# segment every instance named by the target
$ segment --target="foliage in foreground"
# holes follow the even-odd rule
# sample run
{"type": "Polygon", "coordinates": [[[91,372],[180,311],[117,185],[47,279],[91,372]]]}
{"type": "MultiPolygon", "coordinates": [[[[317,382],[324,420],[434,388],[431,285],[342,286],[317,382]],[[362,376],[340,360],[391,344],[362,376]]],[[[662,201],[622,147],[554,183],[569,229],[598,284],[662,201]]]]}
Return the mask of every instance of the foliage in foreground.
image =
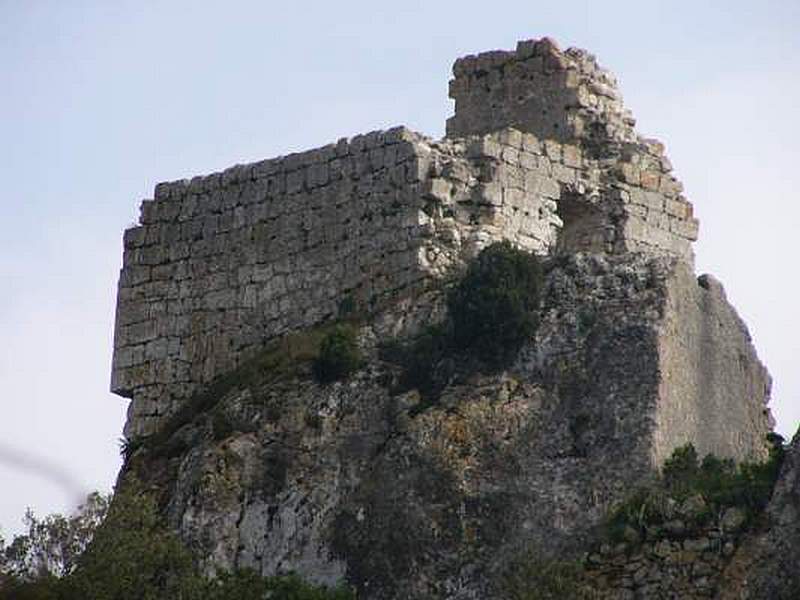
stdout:
{"type": "MultiPolygon", "coordinates": [[[[54,531],[27,544],[28,554],[38,560],[10,560],[7,550],[15,546],[16,540],[7,548],[0,546],[2,561],[0,565],[0,600],[74,600],[90,598],[94,600],[264,600],[350,600],[353,594],[343,587],[331,589],[309,585],[294,575],[265,578],[248,569],[224,574],[214,579],[203,576],[189,551],[174,534],[166,530],[158,515],[155,501],[136,481],[129,481],[114,497],[105,519],[95,528],[81,529],[80,540],[88,546],[67,569],[57,571],[42,569],[40,565],[60,565],[61,551],[55,546],[40,541],[52,539],[64,518],[57,515],[43,519],[44,529],[53,526],[54,531]]],[[[85,507],[77,517],[84,518],[85,507]]]]}
{"type": "Polygon", "coordinates": [[[110,496],[95,492],[87,496],[85,502],[74,515],[68,516],[53,514],[40,519],[29,508],[24,518],[26,533],[16,536],[7,547],[0,538],[0,573],[6,576],[21,578],[32,576],[46,579],[50,577],[59,578],[71,573],[75,569],[78,559],[86,549],[92,538],[93,534],[108,512],[110,496]]]}

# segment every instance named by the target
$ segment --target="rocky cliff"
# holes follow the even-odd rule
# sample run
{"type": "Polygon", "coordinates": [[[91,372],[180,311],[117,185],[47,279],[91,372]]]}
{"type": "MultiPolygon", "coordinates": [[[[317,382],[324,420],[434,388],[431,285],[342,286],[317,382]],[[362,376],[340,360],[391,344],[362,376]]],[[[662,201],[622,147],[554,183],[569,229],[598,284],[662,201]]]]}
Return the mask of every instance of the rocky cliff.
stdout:
{"type": "MultiPolygon", "coordinates": [[[[504,598],[509,565],[532,553],[543,559],[581,558],[596,541],[608,512],[637,486],[653,480],[674,449],[691,442],[700,454],[755,461],[767,458],[769,378],[742,323],[712,276],[694,276],[691,245],[698,227],[661,144],[637,136],[612,77],[587,52],[540,41],[521,42],[514,52],[492,52],[457,60],[450,92],[457,104],[443,140],[435,141],[401,128],[359,136],[320,149],[157,186],[154,199],[143,202],[141,224],[127,231],[119,293],[112,388],[132,400],[126,431],[130,450],[124,473],[136,472],[156,488],[169,522],[210,569],[252,566],[266,575],[293,570],[317,582],[349,581],[363,598],[504,598]],[[481,249],[501,239],[541,256],[544,267],[537,329],[503,368],[484,369],[465,356],[451,356],[435,399],[418,387],[402,385],[403,367],[386,351],[447,318],[447,291],[481,249]],[[313,377],[311,362],[330,323],[346,314],[353,321],[364,362],[344,381],[322,384],[313,377]]],[[[788,460],[760,537],[746,542],[748,556],[794,556],[798,546],[794,457],[788,460]]],[[[777,583],[760,560],[745,561],[738,550],[714,565],[718,571],[740,563],[753,599],[777,583]]]]}

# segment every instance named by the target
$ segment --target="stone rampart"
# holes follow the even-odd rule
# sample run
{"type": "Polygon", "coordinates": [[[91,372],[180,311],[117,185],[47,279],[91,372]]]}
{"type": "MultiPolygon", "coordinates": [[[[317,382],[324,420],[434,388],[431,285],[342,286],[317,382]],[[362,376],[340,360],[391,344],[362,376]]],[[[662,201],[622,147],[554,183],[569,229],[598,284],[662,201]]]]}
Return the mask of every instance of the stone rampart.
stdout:
{"type": "MultiPolygon", "coordinates": [[[[697,237],[697,223],[659,143],[640,139],[621,144],[613,157],[599,155],[580,139],[566,143],[552,131],[542,130],[544,136],[509,128],[435,141],[401,127],[359,136],[307,152],[232,167],[220,173],[156,185],[154,199],[142,202],[140,224],[125,232],[123,268],[120,276],[111,390],[132,399],[125,435],[144,435],[201,385],[232,368],[271,338],[336,317],[343,298],[351,298],[363,313],[373,314],[398,301],[411,302],[437,279],[447,278],[483,246],[504,238],[535,252],[640,252],[671,255],[692,263],[691,242],[697,237]]],[[[584,57],[578,50],[561,53],[543,41],[547,56],[584,57]]]]}
{"type": "Polygon", "coordinates": [[[572,48],[562,52],[552,40],[546,38],[541,40],[528,40],[519,42],[515,51],[492,51],[462,58],[455,61],[449,94],[455,101],[455,115],[447,121],[447,136],[485,133],[509,127],[532,133],[543,138],[569,142],[579,141],[595,152],[608,153],[610,142],[635,142],[637,137],[634,131],[635,120],[624,106],[613,75],[598,65],[594,56],[584,50],[572,48]]]}

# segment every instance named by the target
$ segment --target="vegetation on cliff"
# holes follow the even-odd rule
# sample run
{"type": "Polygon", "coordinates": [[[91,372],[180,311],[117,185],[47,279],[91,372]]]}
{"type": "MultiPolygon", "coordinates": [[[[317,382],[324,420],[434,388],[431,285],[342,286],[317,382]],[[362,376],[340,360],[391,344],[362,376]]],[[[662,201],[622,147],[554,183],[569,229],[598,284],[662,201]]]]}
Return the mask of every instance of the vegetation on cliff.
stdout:
{"type": "Polygon", "coordinates": [[[469,266],[463,279],[453,288],[448,297],[448,309],[452,324],[452,339],[456,348],[472,353],[491,366],[503,366],[514,356],[524,342],[536,332],[543,275],[542,268],[537,255],[516,248],[508,241],[495,243],[483,249],[469,266]]]}
{"type": "Polygon", "coordinates": [[[769,459],[763,462],[735,464],[732,460],[709,455],[700,461],[693,445],[687,444],[676,449],[665,463],[660,476],[652,485],[636,491],[609,514],[606,530],[600,534],[596,551],[589,553],[586,563],[557,560],[543,560],[534,553],[525,555],[509,566],[505,582],[505,594],[516,600],[542,600],[566,598],[589,600],[613,597],[623,588],[633,594],[634,587],[644,597],[657,597],[668,588],[697,591],[702,597],[711,597],[740,536],[756,526],[769,501],[780,471],[785,449],[782,437],[771,433],[767,438],[771,444],[769,459]]]}
{"type": "Polygon", "coordinates": [[[656,484],[638,490],[615,510],[609,521],[611,537],[616,540],[633,537],[632,531],[639,537],[659,537],[665,530],[678,528],[689,530],[702,527],[713,520],[721,521],[728,509],[735,509],[740,515],[740,527],[751,523],[766,507],[779,474],[785,451],[782,437],[776,434],[769,434],[768,439],[771,445],[768,459],[762,463],[744,462],[738,465],[732,459],[721,459],[711,454],[700,460],[693,445],[687,444],[676,449],[664,465],[661,478],[656,484]],[[683,518],[679,518],[678,509],[681,505],[685,508],[683,518]]]}
{"type": "Polygon", "coordinates": [[[134,455],[137,450],[144,448],[152,458],[168,458],[180,455],[188,448],[187,440],[176,434],[187,425],[207,423],[213,437],[218,440],[236,429],[241,430],[243,424],[230,422],[224,413],[219,409],[225,398],[231,393],[261,385],[291,380],[299,376],[313,374],[320,382],[328,382],[348,376],[361,365],[361,357],[357,346],[355,325],[349,321],[337,321],[306,330],[286,335],[269,343],[259,352],[230,371],[216,378],[209,384],[182,403],[180,407],[163,422],[156,432],[150,435],[123,441],[121,451],[126,461],[134,455]]]}
{"type": "Polygon", "coordinates": [[[351,600],[352,593],[344,587],[332,589],[307,584],[294,574],[275,577],[263,577],[249,570],[221,573],[212,578],[203,574],[192,554],[164,524],[159,516],[155,500],[135,479],[129,479],[112,498],[94,494],[75,516],[52,515],[41,520],[30,514],[27,518],[28,533],[18,537],[8,546],[0,545],[0,600],[74,600],[90,598],[94,600],[260,600],[351,600]]]}
{"type": "Polygon", "coordinates": [[[383,356],[388,361],[399,363],[403,368],[399,383],[400,390],[417,389],[423,399],[423,405],[433,404],[442,390],[454,376],[458,364],[470,371],[497,370],[508,365],[525,341],[534,335],[538,324],[540,299],[543,282],[543,268],[536,254],[514,247],[508,240],[494,243],[484,248],[468,266],[465,274],[449,291],[447,298],[447,317],[443,323],[430,326],[412,340],[396,342],[385,346],[383,356]]]}
{"type": "Polygon", "coordinates": [[[319,349],[319,353],[313,363],[314,373],[318,380],[324,383],[343,379],[358,369],[361,363],[361,355],[358,347],[356,329],[350,324],[339,324],[322,339],[319,349]]]}

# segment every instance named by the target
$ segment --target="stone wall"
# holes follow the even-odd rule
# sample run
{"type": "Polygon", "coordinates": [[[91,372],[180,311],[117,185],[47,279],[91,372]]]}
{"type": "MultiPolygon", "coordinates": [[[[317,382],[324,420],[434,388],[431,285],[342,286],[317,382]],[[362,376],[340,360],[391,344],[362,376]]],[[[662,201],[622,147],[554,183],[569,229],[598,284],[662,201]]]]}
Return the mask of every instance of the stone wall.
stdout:
{"type": "MultiPolygon", "coordinates": [[[[159,456],[145,441],[125,464],[162,490],[169,522],[200,555],[208,569],[250,566],[267,575],[294,570],[314,581],[331,583],[345,577],[367,598],[443,597],[468,600],[497,596],[507,564],[533,548],[545,558],[579,556],[613,505],[652,476],[675,447],[692,441],[701,456],[709,452],[739,460],[763,458],[770,423],[768,375],[755,354],[746,329],[712,277],[694,277],[692,246],[699,227],[660,143],[637,136],[611,77],[583,50],[560,51],[550,40],[521,42],[515,52],[493,52],[457,60],[450,89],[457,108],[443,140],[432,140],[402,127],[353,137],[321,148],[156,186],[154,199],[142,202],[140,224],[126,231],[116,319],[112,390],[132,400],[125,432],[128,439],[152,433],[163,419],[213,379],[241,364],[272,338],[337,318],[345,298],[365,316],[359,335],[366,363],[348,382],[319,386],[304,362],[292,380],[236,383],[216,400],[215,413],[231,425],[228,432],[201,415],[173,434],[159,456]],[[465,358],[433,407],[423,402],[417,390],[397,391],[402,369],[378,353],[377,342],[412,331],[443,306],[444,287],[482,247],[499,240],[548,256],[538,331],[504,373],[480,373],[465,358]]],[[[739,541],[733,531],[717,535],[710,530],[642,542],[633,553],[608,549],[591,560],[602,587],[629,597],[710,592],[739,541]]],[[[796,477],[779,488],[780,503],[769,510],[795,521],[796,477]]],[[[796,527],[786,537],[776,528],[765,534],[795,549],[796,527]]]]}
{"type": "MultiPolygon", "coordinates": [[[[472,135],[471,127],[450,127],[451,136],[437,142],[401,127],[357,136],[318,149],[231,168],[219,173],[156,185],[154,199],[142,202],[140,224],[125,232],[123,268],[120,276],[111,388],[116,393],[133,399],[125,435],[149,434],[155,424],[203,384],[235,366],[270,338],[335,317],[343,298],[352,298],[363,313],[375,314],[401,301],[413,315],[415,299],[436,281],[450,276],[485,244],[504,239],[541,254],[582,252],[667,254],[692,263],[691,243],[697,236],[697,223],[660,143],[620,134],[613,154],[598,153],[579,127],[566,136],[531,119],[521,123],[525,131],[509,128],[472,135]]],[[[560,52],[552,43],[522,43],[516,53],[500,53],[508,59],[542,66],[552,89],[572,94],[574,68],[589,82],[607,77],[583,51],[560,52]]],[[[456,73],[476,73],[488,64],[484,56],[457,61],[456,73]]],[[[616,127],[619,110],[603,103],[590,114],[616,127]]],[[[457,98],[456,122],[467,114],[457,98]]],[[[528,92],[546,96],[550,93],[530,86],[528,92]]],[[[502,126],[491,119],[485,123],[488,129],[502,126]]],[[[576,123],[570,112],[562,118],[576,123]]]]}
{"type": "Polygon", "coordinates": [[[157,185],[155,199],[142,202],[141,224],[125,232],[123,267],[119,284],[112,391],[133,399],[127,434],[150,432],[149,418],[166,415],[199,386],[228,369],[272,337],[334,317],[343,298],[351,297],[363,311],[373,312],[423,291],[434,280],[446,277],[486,244],[508,238],[517,245],[538,252],[625,252],[631,250],[665,252],[691,261],[690,243],[697,234],[690,206],[679,194],[679,187],[659,161],[658,147],[644,146],[626,162],[585,159],[579,147],[508,130],[482,136],[433,141],[402,128],[357,137],[305,153],[234,167],[218,174],[157,185]],[[641,184],[651,173],[657,187],[641,184]]]}
{"type": "Polygon", "coordinates": [[[599,551],[588,555],[586,577],[596,600],[622,600],[679,598],[683,600],[698,600],[704,598],[718,598],[721,587],[725,585],[724,573],[736,551],[742,544],[745,514],[737,508],[729,508],[712,523],[699,528],[691,525],[693,506],[697,501],[695,497],[675,507],[675,514],[659,535],[649,539],[601,545],[599,551]]]}
{"type": "Polygon", "coordinates": [[[449,94],[455,101],[455,115],[447,121],[447,136],[487,133],[510,126],[544,138],[562,141],[581,141],[594,152],[608,153],[608,142],[634,142],[637,138],[633,128],[635,121],[629,111],[625,109],[613,75],[599,66],[592,55],[581,49],[571,48],[562,53],[552,40],[546,38],[541,40],[528,40],[519,42],[515,51],[492,51],[462,58],[455,61],[449,94]]]}

